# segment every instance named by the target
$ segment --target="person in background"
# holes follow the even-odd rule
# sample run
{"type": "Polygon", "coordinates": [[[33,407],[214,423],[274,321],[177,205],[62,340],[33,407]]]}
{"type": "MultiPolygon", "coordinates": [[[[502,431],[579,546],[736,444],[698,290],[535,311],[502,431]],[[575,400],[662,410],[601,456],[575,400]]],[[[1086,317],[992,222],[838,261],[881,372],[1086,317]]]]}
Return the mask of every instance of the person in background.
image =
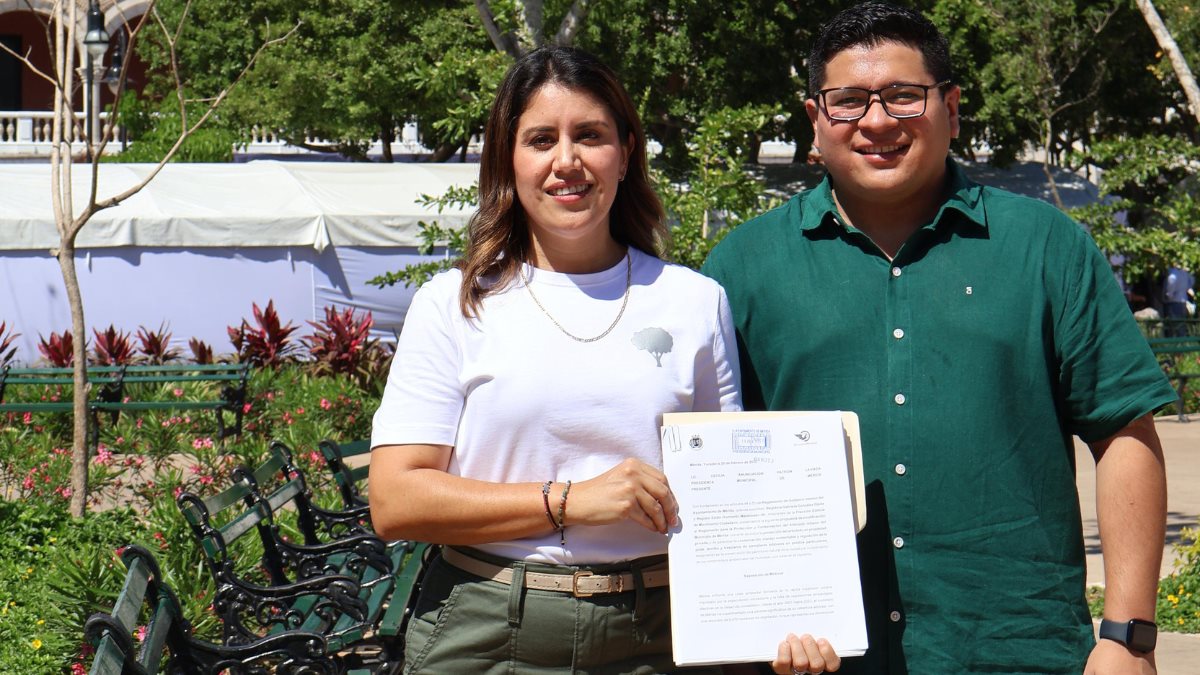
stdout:
{"type": "Polygon", "coordinates": [[[1190,316],[1187,305],[1194,297],[1194,291],[1195,279],[1191,273],[1173,265],[1168,271],[1163,283],[1163,317],[1164,335],[1168,337],[1183,337],[1188,335],[1188,324],[1187,320],[1190,316]]]}
{"type": "Polygon", "coordinates": [[[1154,672],[1156,588],[1165,529],[1165,472],[1152,412],[1176,398],[1132,318],[1108,262],[1081,227],[1050,205],[971,182],[948,154],[959,128],[960,98],[945,37],[919,12],[871,1],[846,9],[823,27],[810,53],[807,108],[827,174],[817,187],[732,231],[712,252],[703,269],[727,289],[741,350],[744,401],[748,409],[856,411],[860,418],[869,517],[858,541],[870,646],[865,658],[845,660],[843,672],[879,674],[1050,673],[1128,674],[1154,672]],[[1075,478],[1072,434],[1086,441],[1097,463],[1097,502],[1106,580],[1104,619],[1097,644],[1085,597],[1085,559],[1075,478]]]}
{"type": "MultiPolygon", "coordinates": [[[[731,320],[724,291],[710,279],[658,258],[666,235],[662,207],[649,182],[644,135],[633,104],[612,71],[581,50],[545,46],[519,59],[505,76],[489,115],[479,183],[480,207],[470,223],[470,246],[458,269],[438,275],[418,290],[406,319],[380,408],[374,418],[369,484],[373,525],[382,536],[443,544],[426,573],[406,637],[406,673],[720,673],[721,667],[676,669],[671,654],[666,532],[677,519],[678,506],[661,466],[659,430],[662,412],[740,410],[739,375],[731,320]]],[[[839,660],[827,641],[789,635],[780,646],[777,672],[837,671],[839,660]]]]}

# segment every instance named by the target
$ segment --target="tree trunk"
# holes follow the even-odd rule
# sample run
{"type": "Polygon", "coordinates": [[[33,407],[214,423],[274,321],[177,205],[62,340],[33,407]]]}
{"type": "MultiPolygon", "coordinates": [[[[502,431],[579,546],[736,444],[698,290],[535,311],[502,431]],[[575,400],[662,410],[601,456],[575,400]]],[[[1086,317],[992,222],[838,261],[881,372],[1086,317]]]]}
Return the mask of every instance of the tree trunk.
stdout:
{"type": "Polygon", "coordinates": [[[394,159],[392,151],[392,144],[395,138],[394,127],[390,119],[381,124],[380,137],[382,156],[382,161],[386,163],[393,163],[394,159]]]}
{"type": "Polygon", "coordinates": [[[1161,18],[1151,0],[1136,0],[1137,5],[1161,48],[1168,56],[1177,78],[1180,82],[1191,108],[1193,115],[1200,124],[1200,89],[1180,49],[1161,18]]]}
{"type": "Polygon", "coordinates": [[[75,263],[74,237],[62,237],[57,255],[66,291],[72,322],[73,348],[73,425],[70,484],[70,514],[75,517],[82,517],[86,514],[89,459],[87,398],[89,394],[86,351],[87,340],[82,299],[75,263]]]}
{"type": "Polygon", "coordinates": [[[1042,168],[1047,180],[1047,184],[1050,190],[1053,201],[1056,207],[1063,211],[1067,210],[1061,198],[1053,173],[1051,161],[1051,156],[1053,140],[1053,128],[1051,119],[1047,118],[1043,124],[1043,153],[1042,168]]]}

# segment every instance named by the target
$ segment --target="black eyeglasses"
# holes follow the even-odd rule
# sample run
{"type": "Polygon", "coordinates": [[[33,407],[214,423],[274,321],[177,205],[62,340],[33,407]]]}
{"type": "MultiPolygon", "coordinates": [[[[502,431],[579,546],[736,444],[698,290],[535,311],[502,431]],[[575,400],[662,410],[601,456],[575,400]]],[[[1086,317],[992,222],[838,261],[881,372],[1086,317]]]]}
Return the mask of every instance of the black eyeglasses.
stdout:
{"type": "Polygon", "coordinates": [[[867,112],[876,94],[886,114],[896,119],[905,119],[919,117],[925,114],[929,90],[947,85],[951,80],[946,80],[932,85],[906,84],[896,84],[878,89],[868,89],[852,87],[833,88],[817,91],[815,97],[820,101],[829,117],[839,121],[852,121],[861,119],[867,112]]]}

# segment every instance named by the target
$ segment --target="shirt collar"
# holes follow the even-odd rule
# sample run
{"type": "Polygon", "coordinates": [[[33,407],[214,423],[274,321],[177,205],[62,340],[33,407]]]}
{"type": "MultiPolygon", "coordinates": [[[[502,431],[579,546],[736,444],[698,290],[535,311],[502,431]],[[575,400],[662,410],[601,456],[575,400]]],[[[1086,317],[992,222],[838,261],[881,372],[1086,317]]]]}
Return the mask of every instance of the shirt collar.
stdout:
{"type": "MultiPolygon", "coordinates": [[[[983,187],[969,179],[958,164],[953,159],[947,158],[947,173],[948,195],[931,223],[924,227],[931,228],[942,222],[948,210],[956,210],[966,218],[961,220],[987,229],[987,221],[983,200],[983,187]]],[[[805,202],[800,225],[801,230],[813,230],[828,222],[833,222],[838,213],[833,197],[830,177],[827,173],[819,184],[804,195],[805,202]]]]}

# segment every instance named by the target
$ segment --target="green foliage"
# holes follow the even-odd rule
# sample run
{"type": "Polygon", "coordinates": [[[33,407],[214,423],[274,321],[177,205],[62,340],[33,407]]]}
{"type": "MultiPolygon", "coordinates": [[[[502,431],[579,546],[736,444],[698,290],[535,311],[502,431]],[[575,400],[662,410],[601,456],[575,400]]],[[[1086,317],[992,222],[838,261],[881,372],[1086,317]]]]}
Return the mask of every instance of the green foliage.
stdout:
{"type": "Polygon", "coordinates": [[[703,122],[723,110],[763,106],[771,112],[745,145],[748,159],[753,159],[759,141],[778,135],[797,144],[802,159],[812,142],[812,129],[804,110],[807,51],[819,25],[841,8],[834,3],[799,0],[736,0],[720,2],[662,2],[658,0],[618,0],[593,4],[576,45],[593,52],[617,71],[629,92],[638,98],[645,92],[642,115],[649,136],[663,145],[662,163],[675,178],[688,164],[692,137],[703,122]]]}
{"type": "Polygon", "coordinates": [[[712,248],[728,231],[742,222],[772,207],[773,203],[764,196],[762,183],[745,170],[747,141],[750,134],[763,127],[770,116],[768,108],[751,106],[738,109],[721,109],[706,117],[689,143],[689,164],[681,182],[673,183],[661,172],[658,177],[658,191],[668,215],[672,240],[667,259],[698,270],[712,248]]]}
{"type": "MultiPolygon", "coordinates": [[[[199,103],[187,104],[188,117],[186,121],[180,113],[178,101],[172,98],[161,100],[146,98],[139,99],[133,93],[123,100],[119,113],[129,138],[137,139],[119,153],[103,155],[102,161],[120,163],[158,163],[175,144],[183,131],[185,121],[194,124],[206,106],[199,103]]],[[[240,137],[238,132],[215,124],[206,124],[194,132],[182,143],[171,162],[232,162],[234,147],[240,137]]]]}
{"type": "Polygon", "coordinates": [[[1156,278],[1172,265],[1192,270],[1200,269],[1200,185],[1200,149],[1169,136],[1154,135],[1134,138],[1116,138],[1095,143],[1080,159],[1102,168],[1100,191],[1104,201],[1073,211],[1071,215],[1088,226],[1101,251],[1126,255],[1125,273],[1128,281],[1143,277],[1156,278]]]}
{"type": "MultiPolygon", "coordinates": [[[[223,0],[189,3],[185,0],[161,0],[159,10],[173,28],[188,9],[177,55],[186,96],[201,105],[235,79],[261,44],[296,28],[290,38],[266,50],[225,102],[206,139],[220,140],[226,154],[232,153],[232,142],[249,142],[251,128],[275,133],[292,145],[340,154],[349,159],[363,160],[373,140],[384,140],[387,154],[395,132],[406,120],[417,119],[425,144],[459,146],[481,130],[486,108],[509,60],[493,51],[471,5],[450,0],[223,0]]],[[[135,50],[149,66],[150,81],[133,110],[154,109],[158,115],[143,118],[152,138],[173,138],[178,130],[174,83],[168,74],[169,52],[160,31],[147,30],[135,50]]],[[[229,161],[218,157],[205,158],[196,153],[191,161],[229,161]]],[[[142,155],[136,143],[130,149],[142,155]]]]}

